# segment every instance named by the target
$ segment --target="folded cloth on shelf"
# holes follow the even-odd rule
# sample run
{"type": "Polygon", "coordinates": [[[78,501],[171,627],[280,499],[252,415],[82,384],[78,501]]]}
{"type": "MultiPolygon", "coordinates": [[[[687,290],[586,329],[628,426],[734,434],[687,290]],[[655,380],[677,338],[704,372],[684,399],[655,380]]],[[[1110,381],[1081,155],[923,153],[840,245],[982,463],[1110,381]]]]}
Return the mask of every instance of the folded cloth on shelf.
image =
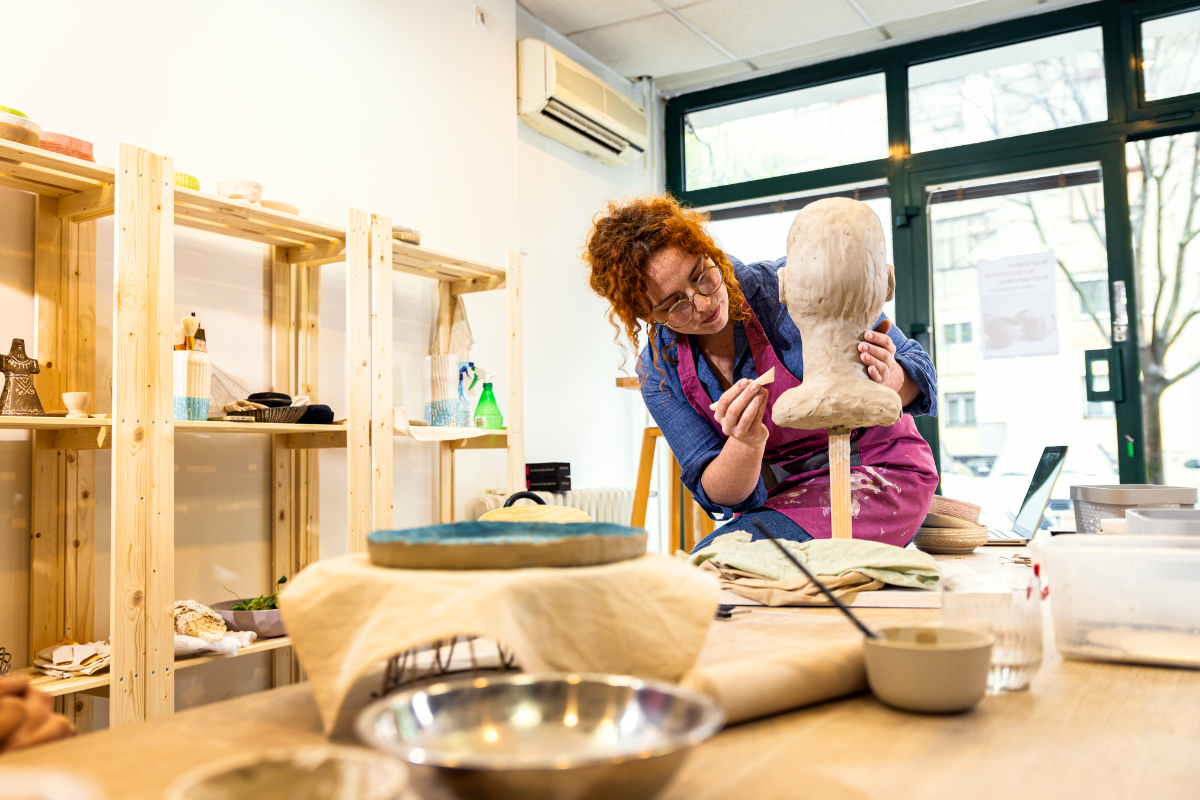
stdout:
{"type": "Polygon", "coordinates": [[[84,644],[77,643],[66,637],[56,644],[38,651],[33,664],[45,673],[58,677],[67,678],[91,675],[108,668],[111,661],[111,651],[107,641],[100,641],[84,644]]]}
{"type": "Polygon", "coordinates": [[[680,682],[681,686],[709,696],[725,711],[727,724],[731,724],[810,705],[867,690],[862,643],[855,641],[809,647],[753,659],[722,663],[693,670],[680,682]]]}
{"type": "Polygon", "coordinates": [[[173,608],[175,634],[197,638],[207,641],[220,641],[228,629],[224,618],[214,610],[193,600],[175,601],[173,608]]]}
{"type": "MultiPolygon", "coordinates": [[[[912,588],[935,589],[940,583],[941,571],[933,557],[919,551],[868,540],[852,539],[815,539],[806,542],[780,541],[783,546],[816,576],[841,576],[854,571],[883,584],[912,588]]],[[[718,566],[777,581],[804,576],[767,538],[753,541],[750,531],[736,531],[718,537],[706,548],[693,554],[680,557],[697,566],[708,560],[714,560],[718,566]]]]}
{"type": "MultiPolygon", "coordinates": [[[[773,580],[723,566],[711,559],[703,562],[699,568],[713,573],[718,577],[720,588],[767,606],[791,606],[802,605],[825,606],[832,605],[822,592],[806,577],[801,574],[780,580],[773,580]]],[[[849,603],[858,592],[880,589],[884,584],[857,571],[851,571],[840,575],[825,576],[820,579],[834,595],[849,603]]]]}
{"type": "Polygon", "coordinates": [[[356,713],[358,708],[342,709],[356,681],[391,657],[418,646],[460,635],[485,636],[504,645],[526,671],[606,672],[677,682],[693,665],[717,608],[717,585],[710,575],[657,554],[593,567],[455,571],[398,569],[373,566],[363,553],[314,562],[293,579],[278,600],[285,625],[310,682],[326,735],[338,727],[340,715],[356,713]]]}
{"type": "Polygon", "coordinates": [[[257,637],[253,631],[231,632],[227,631],[220,637],[215,640],[179,634],[174,635],[174,653],[177,658],[215,653],[230,656],[236,656],[241,648],[253,643],[257,637]]]}

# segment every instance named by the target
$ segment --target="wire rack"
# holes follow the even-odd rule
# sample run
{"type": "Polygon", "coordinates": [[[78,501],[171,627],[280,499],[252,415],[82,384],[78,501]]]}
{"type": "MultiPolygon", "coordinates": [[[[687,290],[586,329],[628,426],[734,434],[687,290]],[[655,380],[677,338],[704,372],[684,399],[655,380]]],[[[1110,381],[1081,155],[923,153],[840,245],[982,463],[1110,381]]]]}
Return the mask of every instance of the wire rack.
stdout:
{"type": "Polygon", "coordinates": [[[404,651],[388,660],[381,688],[374,696],[378,698],[430,681],[463,674],[474,675],[520,671],[514,654],[496,641],[482,637],[459,636],[436,641],[404,651]]]}

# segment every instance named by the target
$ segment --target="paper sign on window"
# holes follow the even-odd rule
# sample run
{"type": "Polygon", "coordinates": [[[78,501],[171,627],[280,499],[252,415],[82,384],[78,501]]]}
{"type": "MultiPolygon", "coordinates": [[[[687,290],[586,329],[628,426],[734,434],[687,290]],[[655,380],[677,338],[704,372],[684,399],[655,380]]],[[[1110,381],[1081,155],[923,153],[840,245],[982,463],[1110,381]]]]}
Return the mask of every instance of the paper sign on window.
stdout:
{"type": "Polygon", "coordinates": [[[1025,356],[1056,355],[1059,351],[1055,275],[1056,262],[1053,252],[1045,252],[978,261],[977,271],[983,332],[983,359],[989,359],[1025,356]]]}

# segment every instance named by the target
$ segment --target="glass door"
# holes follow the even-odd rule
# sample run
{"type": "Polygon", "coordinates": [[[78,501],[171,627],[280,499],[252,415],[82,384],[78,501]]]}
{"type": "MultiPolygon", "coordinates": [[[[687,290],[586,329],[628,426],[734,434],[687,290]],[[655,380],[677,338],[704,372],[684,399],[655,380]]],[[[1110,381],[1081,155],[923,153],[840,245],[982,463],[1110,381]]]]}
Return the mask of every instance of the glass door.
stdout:
{"type": "Polygon", "coordinates": [[[1143,411],[1146,469],[1148,482],[1200,487],[1200,318],[1200,201],[1200,133],[1193,132],[1128,143],[1126,150],[1129,200],[1135,270],[1141,313],[1137,317],[1140,341],[1141,399],[1143,411]]]}
{"type": "Polygon", "coordinates": [[[1119,175],[1109,151],[1102,158],[1032,170],[1028,160],[1010,163],[1027,169],[983,174],[985,167],[913,175],[910,189],[924,204],[911,225],[917,273],[925,270],[927,301],[917,291],[915,316],[924,322],[938,372],[939,390],[937,421],[924,422],[924,434],[937,446],[943,494],[983,507],[982,523],[1008,528],[1018,511],[1044,446],[1068,445],[1066,467],[1052,496],[1043,527],[1075,529],[1068,487],[1079,484],[1116,484],[1139,461],[1141,434],[1127,436],[1130,416],[1123,407],[1137,404],[1136,392],[1122,393],[1129,383],[1120,353],[1134,356],[1125,362],[1136,372],[1136,353],[1128,336],[1114,348],[1112,302],[1114,287],[1133,296],[1134,288],[1123,284],[1128,257],[1115,258],[1107,219],[1113,186],[1105,184],[1106,169],[1119,175]]]}

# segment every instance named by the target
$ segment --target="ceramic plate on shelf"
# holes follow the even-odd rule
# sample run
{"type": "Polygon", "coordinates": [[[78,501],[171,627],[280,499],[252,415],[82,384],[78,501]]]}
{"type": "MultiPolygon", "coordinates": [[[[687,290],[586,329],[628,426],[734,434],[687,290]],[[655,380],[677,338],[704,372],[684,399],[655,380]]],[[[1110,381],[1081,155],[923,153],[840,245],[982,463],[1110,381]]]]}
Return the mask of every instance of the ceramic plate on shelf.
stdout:
{"type": "Polygon", "coordinates": [[[568,567],[606,564],[638,557],[646,553],[646,532],[642,529],[606,523],[502,522],[468,521],[458,523],[391,531],[376,531],[368,536],[368,554],[374,565],[394,568],[463,570],[480,569],[507,569],[531,567],[568,567]]]}

